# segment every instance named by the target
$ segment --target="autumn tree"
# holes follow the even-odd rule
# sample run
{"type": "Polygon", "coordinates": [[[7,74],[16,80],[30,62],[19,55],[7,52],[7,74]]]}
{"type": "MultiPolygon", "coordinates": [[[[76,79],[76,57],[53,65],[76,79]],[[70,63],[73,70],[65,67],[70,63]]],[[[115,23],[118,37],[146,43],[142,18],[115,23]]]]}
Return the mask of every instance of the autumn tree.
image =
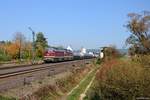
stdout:
{"type": "Polygon", "coordinates": [[[150,27],[150,12],[145,11],[140,14],[134,13],[130,13],[128,14],[129,20],[126,25],[125,25],[127,29],[131,32],[131,35],[127,38],[126,43],[129,44],[130,44],[130,50],[132,53],[145,54],[150,53],[150,29],[149,31],[150,27]]]}
{"type": "Polygon", "coordinates": [[[43,57],[44,50],[48,47],[48,43],[45,37],[44,38],[44,34],[41,32],[39,32],[38,34],[37,32],[35,44],[36,46],[36,56],[41,58],[42,57],[43,57]]]}
{"type": "Polygon", "coordinates": [[[25,35],[20,32],[16,32],[13,36],[13,37],[12,41],[0,41],[0,61],[16,60],[18,59],[22,60],[21,59],[27,60],[31,60],[32,56],[32,42],[26,40],[25,35]]]}
{"type": "Polygon", "coordinates": [[[16,49],[19,51],[15,52],[18,54],[16,55],[17,57],[18,58],[21,60],[22,59],[23,49],[25,46],[25,42],[26,42],[24,34],[20,32],[16,32],[14,35],[13,43],[18,47],[16,49]]]}
{"type": "Polygon", "coordinates": [[[8,55],[10,55],[12,59],[18,59],[19,57],[19,44],[17,43],[12,43],[5,46],[6,47],[6,51],[8,55]]]}

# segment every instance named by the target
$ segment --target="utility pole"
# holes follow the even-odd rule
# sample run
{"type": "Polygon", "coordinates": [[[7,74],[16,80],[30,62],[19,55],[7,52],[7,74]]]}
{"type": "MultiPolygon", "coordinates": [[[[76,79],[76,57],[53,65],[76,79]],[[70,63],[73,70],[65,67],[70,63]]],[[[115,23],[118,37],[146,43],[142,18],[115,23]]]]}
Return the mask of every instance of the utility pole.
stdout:
{"type": "Polygon", "coordinates": [[[32,32],[32,40],[33,38],[32,42],[33,40],[32,47],[32,64],[34,64],[35,56],[35,33],[32,29],[31,27],[27,28],[32,32]]]}
{"type": "Polygon", "coordinates": [[[19,39],[20,44],[19,42],[20,46],[19,51],[20,55],[19,53],[20,58],[20,62],[22,62],[22,40],[21,39],[22,39],[20,35],[20,40],[19,39]]]}

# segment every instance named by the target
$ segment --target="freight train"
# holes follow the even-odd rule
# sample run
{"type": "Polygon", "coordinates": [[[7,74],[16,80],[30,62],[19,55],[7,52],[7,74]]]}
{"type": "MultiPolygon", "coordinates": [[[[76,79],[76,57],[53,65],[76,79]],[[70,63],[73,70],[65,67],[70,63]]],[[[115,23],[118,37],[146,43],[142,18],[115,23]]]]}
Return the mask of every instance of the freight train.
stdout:
{"type": "Polygon", "coordinates": [[[53,48],[48,48],[44,53],[44,61],[45,63],[52,62],[57,62],[64,61],[75,60],[84,59],[88,59],[93,58],[93,55],[87,54],[75,53],[72,51],[67,49],[53,48]]]}

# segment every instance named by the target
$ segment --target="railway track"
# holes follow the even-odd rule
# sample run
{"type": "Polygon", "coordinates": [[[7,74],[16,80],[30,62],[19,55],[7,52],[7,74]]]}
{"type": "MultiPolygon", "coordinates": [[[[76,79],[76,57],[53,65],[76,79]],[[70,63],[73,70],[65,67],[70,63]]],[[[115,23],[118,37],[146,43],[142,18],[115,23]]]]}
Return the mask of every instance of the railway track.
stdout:
{"type": "MultiPolygon", "coordinates": [[[[57,65],[68,64],[73,62],[77,62],[80,60],[77,60],[73,61],[61,62],[57,63],[43,64],[29,65],[18,66],[8,67],[0,68],[0,79],[9,77],[22,74],[34,72],[41,70],[51,69],[57,67],[55,66],[60,67],[57,65]]],[[[79,61],[83,61],[85,60],[81,60],[79,61]]]]}
{"type": "Polygon", "coordinates": [[[24,85],[28,81],[32,81],[31,77],[32,78],[34,79],[32,80],[37,80],[41,78],[41,76],[44,77],[48,75],[53,75],[64,72],[64,71],[72,69],[77,67],[78,66],[91,62],[92,59],[86,59],[84,60],[79,60],[64,62],[55,63],[47,64],[34,65],[26,66],[14,67],[10,68],[6,68],[0,69],[0,91],[6,90],[17,87],[18,86],[24,85]]]}
{"type": "Polygon", "coordinates": [[[51,66],[46,66],[44,67],[37,68],[24,70],[19,71],[6,73],[4,74],[0,74],[0,79],[9,77],[23,74],[30,73],[38,71],[40,71],[48,69],[53,69],[49,67],[51,66]]]}

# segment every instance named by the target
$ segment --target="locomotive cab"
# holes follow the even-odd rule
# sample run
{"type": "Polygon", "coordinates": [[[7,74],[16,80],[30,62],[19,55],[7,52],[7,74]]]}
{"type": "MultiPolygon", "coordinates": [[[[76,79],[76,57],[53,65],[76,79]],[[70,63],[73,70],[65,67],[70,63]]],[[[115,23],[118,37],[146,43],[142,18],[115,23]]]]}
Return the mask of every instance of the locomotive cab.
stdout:
{"type": "Polygon", "coordinates": [[[73,60],[73,52],[69,50],[65,49],[53,48],[49,48],[45,51],[44,56],[44,62],[55,62],[62,61],[73,60]]]}

